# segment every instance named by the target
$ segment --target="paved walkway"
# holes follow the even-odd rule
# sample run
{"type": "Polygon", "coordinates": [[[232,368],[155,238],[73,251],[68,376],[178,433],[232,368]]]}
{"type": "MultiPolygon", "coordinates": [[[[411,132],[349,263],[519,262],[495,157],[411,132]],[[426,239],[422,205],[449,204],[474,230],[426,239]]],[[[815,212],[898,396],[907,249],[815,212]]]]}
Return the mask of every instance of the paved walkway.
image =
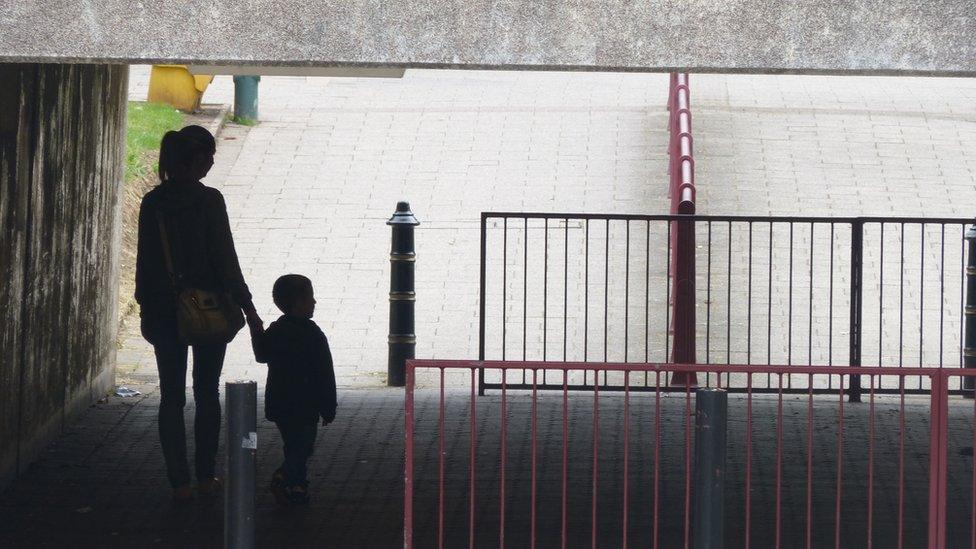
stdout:
{"type": "MultiPolygon", "coordinates": [[[[272,280],[286,272],[305,272],[317,285],[320,304],[316,318],[330,336],[343,385],[376,387],[385,378],[389,229],[384,224],[397,200],[409,199],[422,224],[417,233],[417,357],[470,358],[477,356],[478,223],[481,210],[665,213],[666,75],[625,74],[409,71],[403,79],[263,78],[261,88],[261,124],[255,127],[230,126],[224,131],[210,182],[227,196],[240,256],[260,310],[268,320],[277,314],[269,299],[272,280]]],[[[971,216],[976,191],[976,82],[972,79],[861,77],[692,75],[699,211],[713,214],[971,216]]],[[[847,258],[838,256],[833,311],[835,329],[829,338],[827,227],[818,227],[814,284],[807,278],[809,235],[797,229],[793,304],[787,302],[785,227],[778,227],[772,297],[766,297],[765,227],[757,227],[752,334],[746,338],[745,227],[737,228],[731,316],[726,319],[725,247],[729,237],[716,227],[709,357],[740,362],[767,356],[766,325],[774,327],[771,361],[846,362],[847,258]],[[793,306],[792,353],[783,329],[793,306]],[[807,288],[817,287],[812,322],[807,288]],[[767,299],[773,300],[772,318],[766,317],[767,299]],[[733,326],[729,343],[724,328],[733,326]]],[[[898,308],[897,275],[907,272],[903,325],[890,313],[882,326],[872,299],[879,298],[877,234],[866,234],[865,364],[878,353],[869,346],[884,337],[883,363],[917,364],[924,343],[924,363],[958,364],[958,234],[950,227],[947,245],[944,310],[927,312],[925,342],[917,341],[920,293],[938,288],[938,228],[929,227],[926,290],[919,285],[918,236],[909,227],[906,268],[900,270],[893,227],[887,233],[885,307],[898,308]]],[[[664,279],[664,249],[653,249],[650,258],[655,292],[649,290],[650,326],[634,304],[630,332],[630,357],[643,357],[645,335],[651,360],[665,360],[664,279]]],[[[609,265],[614,294],[608,335],[611,360],[623,360],[622,303],[623,265],[609,265]]],[[[132,333],[120,358],[120,372],[154,375],[150,349],[132,333]]],[[[230,347],[227,376],[259,378],[244,337],[230,347]]],[[[207,100],[232,103],[231,78],[220,75],[208,91],[207,100]]],[[[550,300],[549,341],[562,340],[562,299],[550,300]]],[[[144,98],[148,71],[133,68],[132,97],[144,98]]],[[[583,323],[573,307],[570,344],[578,346],[583,323]]],[[[490,325],[489,356],[499,357],[499,327],[490,325]]],[[[639,294],[644,260],[634,257],[632,283],[639,294]]],[[[600,258],[600,227],[593,226],[592,262],[600,258]]],[[[705,356],[704,311],[699,311],[700,355],[705,356]]],[[[561,258],[558,248],[552,255],[552,279],[558,278],[561,258]]],[[[511,302],[510,319],[521,321],[521,303],[511,302]]],[[[594,263],[592,284],[602,284],[602,266],[594,263]]],[[[510,300],[517,298],[519,278],[510,276],[510,300]]],[[[541,334],[528,343],[541,358],[541,334]]],[[[623,229],[613,236],[619,260],[623,229]]],[[[512,238],[509,261],[519,253],[517,238],[512,238]]],[[[550,291],[557,298],[562,280],[552,280],[550,291]]],[[[541,325],[541,315],[534,309],[530,321],[541,325]]],[[[528,287],[536,302],[543,289],[528,287]]],[[[571,226],[574,246],[581,227],[571,226]]],[[[497,253],[497,226],[490,251],[497,253]]],[[[635,232],[633,247],[643,246],[635,232]]],[[[522,328],[511,324],[510,337],[522,328]]]]}
{"type": "MultiPolygon", "coordinates": [[[[182,508],[170,503],[154,420],[158,394],[130,399],[112,398],[94,407],[56,442],[20,481],[0,497],[0,547],[218,547],[222,540],[222,499],[200,500],[182,508]]],[[[402,542],[404,441],[401,390],[349,389],[341,393],[337,422],[322,431],[311,465],[313,500],[308,509],[278,509],[264,487],[280,458],[280,442],[272,425],[259,423],[257,530],[258,547],[398,547],[402,542]]],[[[807,484],[807,400],[788,396],[782,401],[781,522],[783,546],[802,546],[806,535],[807,495],[812,505],[814,547],[833,545],[836,524],[838,407],[834,398],[816,400],[811,483],[807,484]]],[[[872,531],[876,547],[894,547],[899,525],[898,467],[903,455],[905,470],[903,529],[906,548],[924,545],[927,513],[928,399],[907,399],[904,454],[899,451],[899,407],[896,399],[876,401],[872,531]]],[[[634,394],[630,403],[628,540],[634,545],[648,546],[654,529],[655,405],[653,394],[634,394]]],[[[685,400],[681,394],[662,397],[658,471],[659,539],[664,547],[680,546],[684,534],[685,400]]],[[[619,546],[622,539],[623,400],[620,394],[603,394],[599,404],[597,523],[600,546],[619,546]]],[[[568,547],[588,547],[592,531],[593,471],[593,398],[576,393],[569,399],[568,547]]],[[[777,400],[759,395],[753,399],[750,536],[754,547],[772,547],[775,532],[777,400]]],[[[561,528],[562,398],[551,393],[538,399],[537,525],[540,547],[558,547],[561,528]]],[[[867,534],[869,464],[865,441],[869,439],[867,404],[844,406],[841,547],[864,547],[867,534]]],[[[463,391],[446,392],[445,533],[448,547],[464,546],[467,540],[469,463],[469,396],[463,391]]],[[[511,545],[527,546],[531,513],[530,397],[513,393],[508,395],[506,538],[511,545]]],[[[435,546],[438,500],[438,394],[422,390],[417,396],[415,531],[419,547],[435,546]]],[[[478,398],[477,525],[479,547],[498,546],[500,478],[499,393],[478,398]]],[[[949,546],[961,546],[969,539],[973,462],[959,452],[972,444],[973,408],[968,402],[952,405],[949,454],[949,546]]],[[[729,408],[729,450],[725,504],[727,545],[740,547],[745,535],[746,400],[732,395],[729,408]]]]}
{"type": "MultiPolygon", "coordinates": [[[[409,200],[423,224],[418,231],[417,356],[428,358],[475,357],[477,352],[478,221],[481,210],[515,210],[665,213],[666,75],[410,71],[403,80],[264,78],[261,85],[262,123],[252,128],[230,125],[221,136],[215,168],[208,181],[226,194],[242,264],[263,316],[273,319],[270,286],[282,272],[301,272],[311,276],[320,296],[317,320],[333,341],[341,387],[340,419],[325,431],[314,466],[318,497],[308,511],[280,512],[262,494],[258,521],[261,544],[330,542],[339,547],[388,547],[398,545],[402,511],[402,392],[382,389],[385,373],[389,230],[384,224],[397,200],[409,200]]],[[[975,198],[976,84],[972,79],[693,76],[699,200],[704,213],[815,214],[966,215],[975,198]]],[[[220,504],[199,502],[185,510],[170,507],[155,430],[155,373],[150,349],[131,331],[119,353],[119,378],[149,395],[135,402],[114,397],[90,410],[1,500],[0,546],[212,546],[220,544],[220,504]]],[[[909,416],[910,443],[906,456],[913,475],[906,516],[916,537],[923,517],[927,432],[924,400],[909,416]]],[[[953,478],[961,489],[971,483],[971,461],[957,454],[972,434],[968,407],[960,413],[951,449],[953,478]]],[[[264,377],[242,336],[232,344],[224,379],[264,377]]],[[[805,478],[791,467],[787,476],[790,537],[802,530],[805,478]]],[[[766,499],[772,474],[768,404],[754,454],[766,499]]],[[[857,440],[863,440],[864,410],[854,407],[850,421],[851,480],[864,479],[857,440]]],[[[430,414],[419,432],[426,496],[436,453],[430,414]]],[[[264,482],[280,449],[270,425],[261,422],[260,478],[264,482]]],[[[525,476],[525,428],[510,431],[514,479],[525,476]]],[[[829,521],[832,469],[825,461],[815,507],[829,521]]],[[[588,437],[589,399],[573,400],[581,441],[588,437]]],[[[616,437],[622,406],[607,399],[604,432],[616,437]]],[[[218,77],[207,100],[230,103],[230,78],[218,77]]],[[[818,424],[817,446],[829,457],[834,423],[818,424]]],[[[462,428],[466,398],[451,399],[452,430],[462,428]]],[[[559,416],[546,422],[545,450],[552,453],[562,439],[551,433],[559,416]]],[[[894,438],[889,407],[878,441],[889,449],[894,438]]],[[[890,525],[891,497],[880,496],[876,519],[890,525]]],[[[133,71],[133,96],[144,97],[146,69],[133,71]]],[[[785,459],[794,464],[806,456],[803,444],[790,444],[785,459]]],[[[953,512],[969,509],[968,491],[953,493],[953,512]]],[[[853,509],[864,509],[857,483],[845,491],[853,509]]],[[[572,492],[585,500],[589,484],[584,469],[572,492]]],[[[619,531],[613,517],[600,513],[601,532],[619,531]]],[[[845,547],[864,545],[857,529],[844,537],[845,547]]],[[[877,474],[890,478],[891,454],[886,452],[877,474]]],[[[497,395],[484,398],[485,418],[497,407],[497,395]]],[[[668,421],[680,426],[681,410],[667,406],[668,421]]],[[[741,447],[732,446],[731,463],[741,468],[741,447]]],[[[753,534],[768,542],[768,519],[753,534]]],[[[574,540],[587,537],[587,526],[573,527],[574,540]]],[[[831,417],[832,404],[822,404],[816,417],[831,417]]],[[[806,426],[789,424],[787,434],[798,437],[806,426]]],[[[954,515],[954,536],[969,522],[954,515]]],[[[425,393],[420,402],[430,410],[436,397],[425,393]]],[[[608,472],[620,456],[607,450],[608,472]]],[[[418,527],[429,533],[430,519],[418,518],[418,527]]],[[[544,520],[552,524],[550,499],[544,520]]],[[[486,449],[485,464],[498,457],[486,449]]],[[[667,502],[677,500],[669,484],[667,502]]]]}
{"type": "MultiPolygon", "coordinates": [[[[240,259],[260,312],[269,320],[278,316],[269,296],[274,279],[291,271],[308,275],[317,288],[317,320],[330,338],[341,384],[370,387],[384,383],[387,333],[390,229],[385,224],[398,200],[409,200],[422,224],[417,233],[417,356],[442,358],[477,357],[479,213],[486,210],[603,211],[662,211],[667,207],[662,182],[666,172],[667,75],[409,71],[403,80],[298,78],[262,78],[260,124],[253,128],[230,125],[219,140],[215,167],[207,182],[221,189],[226,197],[240,259]]],[[[127,340],[119,363],[121,371],[154,374],[150,351],[137,333],[127,340]]],[[[225,371],[229,377],[263,378],[263,370],[255,368],[246,337],[232,343],[225,371]]],[[[205,99],[231,102],[230,77],[218,77],[205,99]]],[[[144,97],[145,69],[133,72],[133,97],[144,97]]]]}

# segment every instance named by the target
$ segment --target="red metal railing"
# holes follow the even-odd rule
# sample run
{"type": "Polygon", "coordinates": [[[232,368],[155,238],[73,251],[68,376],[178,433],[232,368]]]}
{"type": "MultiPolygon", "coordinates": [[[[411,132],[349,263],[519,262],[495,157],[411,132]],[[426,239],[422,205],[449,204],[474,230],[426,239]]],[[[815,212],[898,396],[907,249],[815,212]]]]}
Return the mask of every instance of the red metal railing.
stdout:
{"type": "Polygon", "coordinates": [[[780,547],[976,547],[976,472],[972,463],[955,457],[957,443],[976,443],[976,406],[949,397],[949,378],[976,375],[976,370],[960,369],[818,366],[408,360],[405,411],[404,546],[470,547],[512,544],[572,547],[634,546],[691,545],[696,534],[692,529],[694,390],[687,387],[684,393],[630,392],[632,374],[649,374],[663,386],[668,373],[730,373],[748,376],[772,376],[784,388],[789,377],[809,378],[811,391],[808,395],[746,394],[729,398],[728,456],[725,474],[725,537],[727,546],[780,547]],[[595,384],[592,399],[569,398],[566,387],[559,396],[535,391],[536,375],[543,370],[569,372],[585,370],[622,377],[623,391],[605,396],[595,384]],[[875,394],[882,377],[924,376],[931,382],[930,397],[875,394]],[[502,372],[501,395],[476,398],[476,372],[482,368],[502,372]],[[840,378],[835,398],[814,397],[812,379],[826,374],[840,378]],[[504,381],[508,370],[532,371],[533,388],[529,391],[508,390],[504,381]],[[845,387],[853,376],[862,377],[866,403],[845,405],[845,387]],[[950,424],[959,440],[951,440],[950,424]]]}
{"type": "Polygon", "coordinates": [[[668,106],[670,112],[668,129],[670,134],[669,147],[669,194],[671,202],[670,214],[695,214],[695,193],[693,143],[691,119],[689,81],[688,73],[671,73],[668,106]]]}
{"type": "MultiPolygon", "coordinates": [[[[670,272],[673,279],[671,300],[674,311],[671,330],[673,334],[672,362],[690,364],[696,362],[695,321],[695,227],[693,222],[671,222],[671,243],[670,272]]],[[[668,106],[670,112],[669,121],[669,192],[671,203],[670,214],[695,214],[695,191],[693,145],[689,82],[687,73],[671,73],[668,106]]],[[[676,376],[671,381],[676,384],[696,384],[695,373],[676,376]]]]}

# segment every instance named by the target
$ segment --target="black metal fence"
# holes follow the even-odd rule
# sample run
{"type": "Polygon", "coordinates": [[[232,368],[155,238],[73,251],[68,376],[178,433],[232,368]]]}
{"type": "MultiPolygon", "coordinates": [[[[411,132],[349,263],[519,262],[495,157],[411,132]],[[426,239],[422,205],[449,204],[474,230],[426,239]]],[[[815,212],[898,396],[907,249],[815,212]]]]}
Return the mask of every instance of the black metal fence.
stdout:
{"type": "MultiPolygon", "coordinates": [[[[967,253],[963,234],[971,219],[929,218],[851,218],[574,214],[552,213],[483,213],[481,228],[481,295],[479,355],[481,359],[622,362],[668,362],[673,343],[670,263],[671,233],[678,220],[695,222],[695,346],[697,363],[722,364],[913,366],[961,367],[963,360],[963,317],[967,253]]],[[[769,392],[837,392],[840,376],[710,375],[698,379],[699,386],[720,385],[734,391],[769,392]]],[[[855,400],[861,392],[920,394],[928,391],[927,379],[907,380],[872,376],[868,381],[854,377],[846,388],[855,400]]],[[[561,371],[542,374],[539,388],[622,388],[622,380],[586,373],[565,380],[561,371]]],[[[508,375],[506,388],[531,389],[530,379],[508,375]]],[[[499,388],[501,381],[481,374],[479,390],[499,388]]],[[[658,388],[652,374],[632,388],[672,389],[671,385],[658,388]]]]}

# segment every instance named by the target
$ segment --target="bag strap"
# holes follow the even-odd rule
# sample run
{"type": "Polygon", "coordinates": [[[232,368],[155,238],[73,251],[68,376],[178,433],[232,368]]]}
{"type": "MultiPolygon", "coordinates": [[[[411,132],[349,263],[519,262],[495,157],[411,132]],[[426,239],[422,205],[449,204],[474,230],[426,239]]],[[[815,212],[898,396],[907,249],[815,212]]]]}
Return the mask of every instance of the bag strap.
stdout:
{"type": "Polygon", "coordinates": [[[168,234],[162,212],[157,209],[156,214],[157,221],[159,228],[164,257],[167,270],[174,292],[178,292],[178,277],[174,270],[168,234]]]}

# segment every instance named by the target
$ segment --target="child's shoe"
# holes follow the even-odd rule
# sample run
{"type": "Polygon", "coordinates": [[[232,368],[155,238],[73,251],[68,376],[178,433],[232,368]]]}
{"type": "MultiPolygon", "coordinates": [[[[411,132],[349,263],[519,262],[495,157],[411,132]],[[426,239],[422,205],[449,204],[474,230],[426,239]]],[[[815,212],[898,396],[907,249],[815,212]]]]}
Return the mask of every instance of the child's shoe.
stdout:
{"type": "Polygon", "coordinates": [[[306,485],[297,485],[295,486],[287,486],[283,488],[288,502],[291,505],[306,505],[309,501],[309,497],[306,485]]]}
{"type": "Polygon", "coordinates": [[[284,478],[282,470],[279,469],[274,472],[270,483],[269,490],[275,498],[277,504],[285,506],[290,504],[286,494],[284,486],[284,478]]]}

